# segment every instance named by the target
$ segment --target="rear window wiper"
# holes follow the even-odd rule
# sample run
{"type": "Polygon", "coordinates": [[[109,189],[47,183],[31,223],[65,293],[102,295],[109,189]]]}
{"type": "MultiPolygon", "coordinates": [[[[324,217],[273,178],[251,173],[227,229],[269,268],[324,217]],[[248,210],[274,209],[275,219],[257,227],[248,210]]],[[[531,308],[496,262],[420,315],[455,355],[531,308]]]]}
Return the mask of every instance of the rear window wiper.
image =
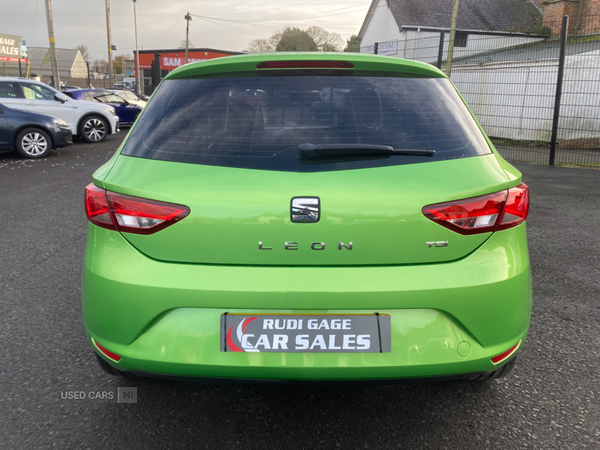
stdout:
{"type": "Polygon", "coordinates": [[[392,146],[364,144],[319,144],[303,143],[299,145],[299,154],[302,159],[310,159],[322,157],[358,155],[374,155],[378,154],[385,155],[403,155],[432,156],[436,154],[435,150],[403,149],[394,149],[392,146]]]}

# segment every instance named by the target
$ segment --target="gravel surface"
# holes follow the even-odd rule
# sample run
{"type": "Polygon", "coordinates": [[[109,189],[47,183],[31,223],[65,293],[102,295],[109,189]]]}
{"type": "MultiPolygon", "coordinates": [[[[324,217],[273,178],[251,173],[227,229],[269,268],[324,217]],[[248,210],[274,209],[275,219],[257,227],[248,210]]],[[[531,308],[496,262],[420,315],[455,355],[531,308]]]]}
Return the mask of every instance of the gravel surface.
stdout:
{"type": "Polygon", "coordinates": [[[83,208],[83,187],[91,181],[91,173],[111,156],[125,135],[124,131],[101,144],[75,144],[39,161],[20,160],[13,155],[0,155],[0,230],[0,448],[129,448],[133,449],[194,448],[245,449],[320,448],[549,449],[600,449],[600,171],[518,165],[531,189],[532,205],[528,226],[534,289],[534,302],[531,329],[513,373],[507,378],[487,383],[446,382],[360,387],[327,387],[276,385],[226,385],[143,379],[120,379],[102,373],[84,336],[80,307],[80,277],[87,225],[83,208]],[[137,387],[137,404],[116,402],[118,387],[137,387]],[[64,398],[75,393],[85,393],[85,398],[64,398]],[[90,394],[114,397],[90,400],[90,394]]]}

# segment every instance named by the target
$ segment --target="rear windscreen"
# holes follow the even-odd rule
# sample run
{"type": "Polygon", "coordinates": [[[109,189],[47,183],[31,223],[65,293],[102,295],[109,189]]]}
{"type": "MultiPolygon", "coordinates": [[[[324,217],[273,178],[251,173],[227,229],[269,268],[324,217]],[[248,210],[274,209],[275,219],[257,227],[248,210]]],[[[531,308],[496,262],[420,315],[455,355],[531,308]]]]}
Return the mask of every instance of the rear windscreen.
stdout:
{"type": "Polygon", "coordinates": [[[146,107],[127,141],[122,154],[136,157],[185,163],[256,169],[301,172],[330,171],[426,162],[469,157],[491,153],[484,137],[448,79],[341,76],[257,76],[230,78],[165,80],[146,107]],[[338,144],[387,145],[395,149],[436,150],[434,156],[384,155],[342,155],[306,160],[300,159],[298,146],[304,143],[319,145],[338,144]]]}

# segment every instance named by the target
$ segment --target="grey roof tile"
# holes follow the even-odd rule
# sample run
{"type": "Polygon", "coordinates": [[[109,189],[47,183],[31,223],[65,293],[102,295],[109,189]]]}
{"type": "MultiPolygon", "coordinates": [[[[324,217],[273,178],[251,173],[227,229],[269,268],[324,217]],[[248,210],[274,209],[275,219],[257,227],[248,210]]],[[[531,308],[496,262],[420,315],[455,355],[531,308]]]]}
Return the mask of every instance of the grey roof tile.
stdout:
{"type": "MultiPolygon", "coordinates": [[[[504,31],[529,31],[542,23],[543,16],[531,0],[460,0],[457,21],[457,28],[467,30],[504,31]]],[[[449,28],[454,0],[389,0],[390,8],[400,26],[416,26],[438,28],[449,28]]]]}

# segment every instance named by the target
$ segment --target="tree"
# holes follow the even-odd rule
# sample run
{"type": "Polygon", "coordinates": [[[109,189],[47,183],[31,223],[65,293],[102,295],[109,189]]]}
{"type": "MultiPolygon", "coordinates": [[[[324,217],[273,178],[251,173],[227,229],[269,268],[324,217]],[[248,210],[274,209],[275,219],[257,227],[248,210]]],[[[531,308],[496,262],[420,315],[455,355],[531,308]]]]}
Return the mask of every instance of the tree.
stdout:
{"type": "Polygon", "coordinates": [[[346,42],[346,48],[342,51],[347,52],[356,52],[356,53],[360,52],[360,42],[357,37],[357,35],[352,35],[346,42]]]}
{"type": "Polygon", "coordinates": [[[248,51],[253,52],[272,52],[276,51],[276,47],[281,39],[283,31],[276,31],[270,38],[266,39],[256,39],[252,41],[248,44],[248,51]]]}
{"type": "Polygon", "coordinates": [[[270,40],[266,39],[255,39],[248,44],[248,51],[253,52],[272,52],[275,50],[270,40]]]}
{"type": "Polygon", "coordinates": [[[317,51],[318,49],[317,45],[311,36],[305,31],[295,27],[292,28],[288,27],[281,33],[281,38],[276,46],[276,51],[317,51]]]}
{"type": "Polygon", "coordinates": [[[269,39],[254,39],[249,43],[246,51],[253,52],[295,51],[312,51],[335,52],[341,51],[344,44],[343,40],[338,33],[325,31],[322,27],[313,26],[305,30],[288,27],[282,30],[275,32],[269,39]]]}
{"type": "MultiPolygon", "coordinates": [[[[184,49],[186,48],[186,41],[184,40],[183,39],[180,43],[179,48],[184,49]]],[[[189,41],[188,39],[188,49],[195,48],[195,46],[190,39],[189,41]]]]}
{"type": "Polygon", "coordinates": [[[91,65],[90,69],[94,69],[96,72],[103,73],[107,73],[108,62],[106,60],[102,59],[94,59],[91,65]]]}
{"type": "Polygon", "coordinates": [[[76,48],[81,54],[83,58],[83,59],[87,61],[90,57],[88,50],[88,46],[83,44],[79,44],[76,48]]]}
{"type": "Polygon", "coordinates": [[[318,50],[325,52],[338,52],[342,49],[344,42],[339,34],[334,32],[329,32],[320,27],[312,26],[307,29],[306,32],[313,40],[317,46],[318,50]]]}
{"type": "Polygon", "coordinates": [[[125,54],[120,54],[113,57],[113,65],[115,72],[115,73],[122,74],[124,73],[123,66],[123,61],[130,60],[134,59],[131,55],[125,54]]]}

